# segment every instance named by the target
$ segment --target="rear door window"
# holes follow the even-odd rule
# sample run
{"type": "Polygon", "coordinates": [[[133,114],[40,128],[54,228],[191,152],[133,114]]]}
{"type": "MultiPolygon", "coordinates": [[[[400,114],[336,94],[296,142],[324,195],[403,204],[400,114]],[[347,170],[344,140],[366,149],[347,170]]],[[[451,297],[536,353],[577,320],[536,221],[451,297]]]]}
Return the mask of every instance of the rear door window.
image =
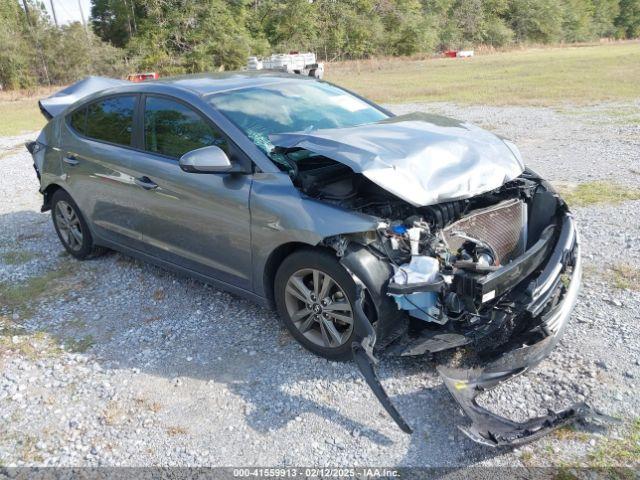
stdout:
{"type": "Polygon", "coordinates": [[[126,146],[130,146],[132,143],[133,119],[136,101],[136,95],[134,95],[112,97],[92,103],[87,108],[86,124],[85,135],[90,138],[115,144],[126,146]]]}
{"type": "Polygon", "coordinates": [[[149,96],[145,100],[144,128],[145,150],[174,158],[179,158],[187,152],[207,146],[216,145],[227,152],[227,143],[223,136],[216,130],[199,114],[183,104],[166,98],[149,96]]]}
{"type": "Polygon", "coordinates": [[[75,111],[70,115],[69,119],[69,123],[74,130],[83,136],[85,134],[86,122],[86,107],[75,111]]]}

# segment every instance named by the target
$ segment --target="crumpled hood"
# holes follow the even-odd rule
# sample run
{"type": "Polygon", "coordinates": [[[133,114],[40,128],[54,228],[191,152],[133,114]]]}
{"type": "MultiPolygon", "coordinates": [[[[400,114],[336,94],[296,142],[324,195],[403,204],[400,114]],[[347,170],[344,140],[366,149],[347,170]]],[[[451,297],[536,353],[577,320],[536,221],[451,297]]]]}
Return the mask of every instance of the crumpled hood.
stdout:
{"type": "Polygon", "coordinates": [[[274,146],[285,148],[302,148],[347,165],[355,172],[362,174],[384,189],[415,206],[425,206],[448,201],[468,198],[497,188],[520,175],[525,169],[519,151],[514,144],[476,126],[437,115],[415,113],[390,118],[376,123],[344,128],[316,130],[317,131],[274,134],[269,137],[274,146]]]}

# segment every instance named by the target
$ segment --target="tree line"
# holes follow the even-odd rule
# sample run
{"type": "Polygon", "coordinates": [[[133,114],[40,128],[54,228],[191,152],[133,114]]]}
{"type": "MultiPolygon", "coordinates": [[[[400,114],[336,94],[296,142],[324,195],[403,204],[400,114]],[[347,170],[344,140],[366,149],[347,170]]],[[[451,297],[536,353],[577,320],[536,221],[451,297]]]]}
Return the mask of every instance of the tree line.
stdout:
{"type": "Polygon", "coordinates": [[[640,0],[100,0],[92,0],[91,16],[88,29],[78,22],[58,28],[51,23],[41,0],[0,0],[0,83],[5,88],[17,88],[35,85],[68,83],[86,74],[119,75],[134,71],[153,70],[165,75],[238,68],[246,63],[247,56],[292,51],[314,51],[323,60],[343,60],[381,55],[402,56],[483,45],[503,47],[513,44],[575,42],[589,41],[605,37],[622,39],[640,37],[640,0]]]}

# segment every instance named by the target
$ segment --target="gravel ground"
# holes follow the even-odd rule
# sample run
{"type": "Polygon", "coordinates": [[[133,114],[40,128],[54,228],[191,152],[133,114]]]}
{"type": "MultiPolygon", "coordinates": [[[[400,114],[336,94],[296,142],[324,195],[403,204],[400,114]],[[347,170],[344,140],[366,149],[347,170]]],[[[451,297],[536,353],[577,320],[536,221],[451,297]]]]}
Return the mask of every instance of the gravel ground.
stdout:
{"type": "MultiPolygon", "coordinates": [[[[544,465],[582,462],[608,438],[622,438],[629,423],[640,412],[640,338],[636,331],[640,292],[613,287],[609,268],[617,263],[640,267],[640,201],[576,209],[584,246],[586,272],[583,290],[566,335],[554,352],[534,371],[490,392],[481,401],[492,409],[519,419],[586,398],[594,406],[624,419],[623,425],[600,430],[584,425],[571,434],[550,436],[516,451],[487,449],[466,439],[455,426],[464,419],[427,360],[383,360],[379,374],[398,408],[415,428],[413,436],[403,435],[386,415],[352,364],[336,363],[317,358],[299,347],[280,327],[275,314],[235,296],[114,253],[81,263],[64,254],[47,214],[39,213],[40,200],[29,154],[15,145],[36,135],[0,139],[0,286],[20,284],[30,299],[0,306],[0,465],[116,465],[139,466],[155,465],[442,466],[494,465],[544,465]]],[[[581,182],[600,179],[637,185],[640,178],[640,126],[626,125],[609,112],[619,105],[557,111],[537,108],[479,108],[438,104],[393,106],[398,113],[416,110],[438,111],[473,121],[517,141],[529,165],[555,182],[581,182]]],[[[622,106],[637,110],[639,104],[622,106]]]]}

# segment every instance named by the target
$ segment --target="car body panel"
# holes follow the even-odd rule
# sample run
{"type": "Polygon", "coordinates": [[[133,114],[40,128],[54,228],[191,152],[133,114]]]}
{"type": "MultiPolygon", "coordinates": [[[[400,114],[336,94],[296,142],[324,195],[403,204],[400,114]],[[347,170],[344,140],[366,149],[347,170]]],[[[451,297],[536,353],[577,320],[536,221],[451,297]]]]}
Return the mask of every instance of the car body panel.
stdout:
{"type": "Polygon", "coordinates": [[[245,289],[251,289],[251,246],[249,200],[252,176],[241,174],[196,174],[184,172],[176,160],[138,151],[130,169],[136,178],[147,177],[158,186],[150,191],[136,186],[132,194],[132,199],[142,224],[143,240],[147,251],[169,262],[180,263],[190,269],[245,289]]]}
{"type": "Polygon", "coordinates": [[[269,295],[264,289],[263,272],[271,253],[283,244],[300,243],[312,246],[318,245],[323,239],[340,234],[374,231],[379,220],[370,216],[348,211],[341,208],[306,197],[295,188],[287,174],[280,172],[275,174],[269,173],[258,173],[254,175],[250,203],[252,222],[251,226],[252,248],[254,259],[253,273],[255,293],[265,297],[269,295]]]}
{"type": "Polygon", "coordinates": [[[43,172],[41,192],[53,183],[66,189],[81,205],[96,241],[115,248],[125,248],[131,253],[182,269],[265,302],[268,294],[264,284],[263,270],[272,252],[281,246],[291,243],[317,245],[327,236],[372,230],[376,225],[375,218],[339,208],[302,196],[287,176],[231,122],[208,103],[205,96],[226,89],[238,88],[243,85],[292,81],[289,75],[232,75],[225,76],[224,84],[212,83],[209,75],[179,77],[175,80],[133,84],[127,82],[81,97],[65,96],[71,102],[58,112],[41,133],[38,142],[53,145],[54,159],[38,170],[43,172]],[[189,105],[209,120],[237,146],[242,155],[251,160],[255,173],[237,174],[195,174],[181,171],[175,161],[144,152],[139,145],[124,147],[85,138],[73,131],[64,119],[68,113],[99,98],[130,93],[166,96],[189,105]],[[147,176],[159,185],[153,192],[141,189],[134,181],[141,176],[147,176]],[[66,152],[81,158],[80,164],[71,167],[62,161],[66,152]]]}
{"type": "Polygon", "coordinates": [[[60,122],[61,137],[60,142],[61,166],[63,171],[64,187],[74,199],[90,222],[93,234],[100,238],[135,248],[142,248],[142,225],[139,217],[136,213],[137,209],[135,198],[138,188],[134,181],[134,173],[131,168],[132,160],[138,153],[131,148],[93,140],[80,136],[65,122],[60,122]]]}
{"type": "MultiPolygon", "coordinates": [[[[291,79],[290,75],[274,73],[268,74],[234,73],[212,75],[208,74],[177,76],[158,80],[151,83],[133,83],[125,80],[96,76],[89,76],[39,101],[40,106],[49,119],[61,114],[70,106],[78,102],[88,99],[93,95],[102,95],[109,92],[138,91],[175,92],[177,89],[201,96],[205,96],[224,91],[240,88],[248,84],[252,86],[277,83],[291,79]]],[[[296,80],[304,80],[303,76],[296,80]]]]}
{"type": "Polygon", "coordinates": [[[449,201],[469,198],[494,189],[515,178],[523,172],[524,165],[514,146],[510,146],[497,136],[472,124],[459,122],[442,116],[423,114],[408,114],[375,123],[343,128],[271,135],[270,140],[274,145],[284,148],[302,148],[345,164],[354,171],[362,174],[381,187],[415,206],[424,206],[449,201]]]}

